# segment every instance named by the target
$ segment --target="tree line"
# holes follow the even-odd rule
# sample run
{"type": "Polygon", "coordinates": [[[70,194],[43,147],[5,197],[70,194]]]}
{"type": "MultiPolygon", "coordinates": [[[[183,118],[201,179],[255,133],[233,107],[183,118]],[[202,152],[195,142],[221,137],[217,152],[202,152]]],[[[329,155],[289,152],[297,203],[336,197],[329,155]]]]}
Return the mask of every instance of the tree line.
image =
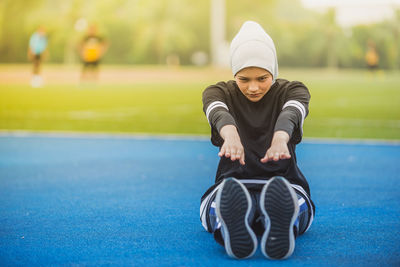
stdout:
{"type": "MultiPolygon", "coordinates": [[[[0,3],[0,63],[18,63],[27,61],[26,52],[30,35],[40,25],[44,25],[47,30],[49,42],[49,61],[55,63],[76,63],[78,59],[77,46],[84,33],[85,26],[91,23],[97,24],[102,35],[108,40],[109,48],[102,62],[113,64],[165,64],[168,58],[177,58],[182,65],[192,64],[193,53],[202,52],[205,56],[210,54],[210,1],[173,0],[2,0],[0,3]]],[[[361,68],[365,67],[365,58],[368,42],[374,42],[379,58],[379,67],[387,69],[400,69],[400,12],[397,11],[395,18],[370,25],[360,25],[345,29],[338,26],[335,21],[335,10],[333,9],[321,14],[301,7],[300,0],[226,0],[226,10],[227,42],[231,40],[245,20],[254,20],[260,23],[272,37],[277,48],[278,58],[280,66],[297,67],[318,67],[361,68]]]]}

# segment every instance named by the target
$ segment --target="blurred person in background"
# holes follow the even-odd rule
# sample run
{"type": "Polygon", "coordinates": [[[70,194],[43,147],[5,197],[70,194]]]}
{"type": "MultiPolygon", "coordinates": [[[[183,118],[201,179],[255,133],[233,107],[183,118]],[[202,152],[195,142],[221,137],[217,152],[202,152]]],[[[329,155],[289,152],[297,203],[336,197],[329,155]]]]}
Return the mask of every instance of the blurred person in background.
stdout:
{"type": "Polygon", "coordinates": [[[37,30],[31,35],[29,42],[28,53],[27,51],[28,58],[33,64],[33,69],[32,71],[33,75],[31,79],[31,86],[35,88],[43,86],[43,79],[41,75],[41,66],[44,59],[47,55],[47,45],[48,43],[45,26],[39,26],[37,30]]]}
{"type": "Polygon", "coordinates": [[[81,81],[96,81],[98,77],[98,67],[101,60],[108,47],[108,44],[104,37],[98,34],[98,30],[96,24],[90,25],[87,33],[82,40],[79,46],[80,54],[83,64],[81,75],[81,81]]]}
{"type": "Polygon", "coordinates": [[[379,65],[379,55],[378,55],[375,42],[371,40],[368,40],[367,45],[367,50],[366,52],[365,59],[368,69],[372,72],[373,72],[378,69],[379,65]]]}

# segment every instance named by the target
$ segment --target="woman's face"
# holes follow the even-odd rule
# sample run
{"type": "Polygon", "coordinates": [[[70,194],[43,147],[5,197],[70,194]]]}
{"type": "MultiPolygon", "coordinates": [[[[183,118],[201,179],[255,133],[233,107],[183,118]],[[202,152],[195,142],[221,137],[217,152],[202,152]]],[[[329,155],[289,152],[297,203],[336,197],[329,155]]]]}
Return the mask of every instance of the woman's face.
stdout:
{"type": "Polygon", "coordinates": [[[240,90],[246,97],[248,99],[253,102],[257,102],[262,99],[265,94],[270,90],[272,83],[273,76],[266,70],[261,68],[255,67],[249,67],[241,70],[235,75],[235,80],[240,90]]]}

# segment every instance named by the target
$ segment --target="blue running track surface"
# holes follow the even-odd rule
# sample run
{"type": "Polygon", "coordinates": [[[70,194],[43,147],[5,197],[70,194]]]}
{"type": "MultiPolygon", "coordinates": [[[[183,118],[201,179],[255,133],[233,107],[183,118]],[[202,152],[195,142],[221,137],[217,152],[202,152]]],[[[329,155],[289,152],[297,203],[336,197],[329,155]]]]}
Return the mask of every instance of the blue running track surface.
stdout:
{"type": "Polygon", "coordinates": [[[100,266],[104,265],[123,266],[400,266],[400,146],[395,144],[376,143],[372,144],[341,142],[306,141],[298,146],[297,153],[299,164],[310,184],[314,201],[317,207],[316,217],[310,231],[296,240],[296,248],[292,257],[284,261],[271,261],[264,258],[259,249],[251,259],[237,261],[228,257],[223,248],[214,241],[212,236],[203,230],[199,218],[200,197],[213,182],[218,160],[217,151],[208,140],[194,139],[98,137],[84,136],[77,137],[36,135],[17,137],[3,134],[0,138],[0,266],[100,266]]]}

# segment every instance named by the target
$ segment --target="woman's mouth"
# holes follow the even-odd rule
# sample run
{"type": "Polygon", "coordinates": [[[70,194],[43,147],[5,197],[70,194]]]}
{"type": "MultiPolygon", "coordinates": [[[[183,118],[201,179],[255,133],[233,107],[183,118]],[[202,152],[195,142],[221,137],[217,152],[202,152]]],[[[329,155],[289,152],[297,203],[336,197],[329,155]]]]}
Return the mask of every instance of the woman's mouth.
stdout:
{"type": "Polygon", "coordinates": [[[248,96],[251,98],[257,98],[261,96],[261,94],[249,94],[248,96]]]}

